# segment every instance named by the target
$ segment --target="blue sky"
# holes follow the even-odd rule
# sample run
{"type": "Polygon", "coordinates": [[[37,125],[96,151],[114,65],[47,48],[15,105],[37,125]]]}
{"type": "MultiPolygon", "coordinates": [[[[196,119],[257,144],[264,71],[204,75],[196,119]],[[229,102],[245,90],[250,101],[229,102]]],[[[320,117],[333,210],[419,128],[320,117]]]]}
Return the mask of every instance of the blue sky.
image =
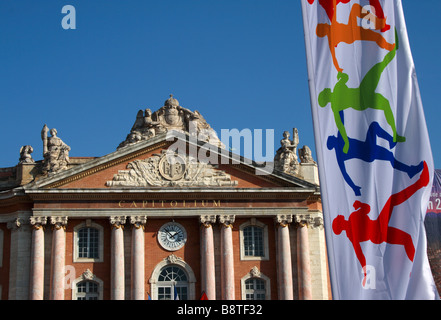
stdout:
{"type": "MultiPolygon", "coordinates": [[[[223,129],[274,129],[276,150],[284,130],[299,129],[300,146],[309,145],[315,155],[300,1],[294,0],[58,0],[33,1],[23,0],[0,0],[0,108],[1,112],[0,141],[0,167],[14,166],[18,163],[20,146],[29,144],[34,147],[33,159],[42,160],[42,145],[40,133],[44,124],[57,129],[59,137],[71,147],[71,157],[100,156],[113,152],[129,132],[139,109],[151,108],[153,112],[161,107],[170,94],[174,95],[183,107],[199,111],[218,133],[223,129]],[[64,30],[61,25],[63,5],[73,5],[76,10],[76,30],[64,30]]],[[[440,119],[441,113],[438,99],[441,68],[438,16],[441,11],[441,0],[403,0],[408,32],[420,87],[436,168],[441,168],[440,119]]]]}

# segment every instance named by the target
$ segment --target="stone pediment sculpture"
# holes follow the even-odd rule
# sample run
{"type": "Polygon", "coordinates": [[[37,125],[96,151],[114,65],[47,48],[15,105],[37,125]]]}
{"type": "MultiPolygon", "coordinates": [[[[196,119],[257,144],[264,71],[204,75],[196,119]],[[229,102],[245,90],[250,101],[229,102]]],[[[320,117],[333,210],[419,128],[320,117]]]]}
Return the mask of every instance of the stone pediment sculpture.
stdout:
{"type": "Polygon", "coordinates": [[[43,169],[42,167],[43,174],[52,174],[67,169],[70,161],[69,156],[70,147],[61,140],[57,135],[57,130],[54,128],[50,130],[51,137],[48,137],[48,133],[49,129],[45,123],[41,133],[41,137],[43,141],[43,169]]]}
{"type": "Polygon", "coordinates": [[[148,158],[143,160],[136,160],[127,164],[127,170],[120,170],[111,181],[107,181],[106,185],[109,187],[165,187],[169,186],[176,187],[213,187],[236,186],[239,182],[231,180],[231,176],[222,171],[217,169],[212,165],[208,163],[199,162],[193,157],[163,150],[161,154],[155,154],[148,158]]]}
{"type": "Polygon", "coordinates": [[[150,109],[139,110],[135,122],[125,140],[119,144],[118,149],[128,145],[132,145],[141,141],[147,140],[159,134],[172,130],[188,133],[193,136],[197,136],[198,140],[210,143],[221,148],[223,146],[216,133],[197,110],[193,112],[179,105],[179,101],[170,94],[170,98],[166,100],[163,107],[153,113],[150,109]]]}

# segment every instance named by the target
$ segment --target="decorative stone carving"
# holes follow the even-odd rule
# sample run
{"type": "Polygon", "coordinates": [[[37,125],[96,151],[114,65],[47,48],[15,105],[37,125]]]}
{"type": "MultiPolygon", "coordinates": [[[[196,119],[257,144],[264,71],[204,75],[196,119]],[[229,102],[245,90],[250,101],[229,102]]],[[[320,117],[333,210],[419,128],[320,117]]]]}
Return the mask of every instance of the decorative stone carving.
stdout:
{"type": "Polygon", "coordinates": [[[27,145],[20,147],[20,155],[19,162],[20,164],[25,163],[35,163],[34,159],[32,158],[31,154],[34,151],[32,147],[33,146],[27,145]]]}
{"type": "Polygon", "coordinates": [[[281,226],[281,227],[285,227],[289,224],[292,223],[293,217],[292,215],[278,214],[280,215],[276,215],[274,218],[275,223],[281,226]]]}
{"type": "Polygon", "coordinates": [[[66,216],[53,216],[51,217],[50,218],[50,222],[56,230],[63,228],[64,230],[66,226],[68,221],[68,217],[66,216]]]}
{"type": "Polygon", "coordinates": [[[152,138],[158,134],[172,130],[188,133],[193,136],[197,136],[199,140],[210,143],[219,147],[223,146],[216,133],[197,110],[193,112],[179,105],[179,101],[170,94],[170,98],[166,100],[163,107],[152,114],[151,109],[139,110],[134,124],[130,132],[127,136],[125,141],[121,142],[117,149],[130,145],[152,138]]]}
{"type": "Polygon", "coordinates": [[[25,222],[23,219],[19,218],[16,218],[12,221],[7,222],[7,228],[10,229],[16,230],[20,228],[25,222]]]}
{"type": "Polygon", "coordinates": [[[313,158],[312,155],[311,149],[306,145],[304,145],[303,148],[299,149],[299,155],[301,164],[302,163],[311,163],[316,164],[316,163],[313,158]]]}
{"type": "Polygon", "coordinates": [[[46,225],[47,221],[47,217],[43,216],[31,216],[30,219],[30,223],[34,229],[38,229],[37,230],[41,228],[45,225],[46,225]]]}
{"type": "Polygon", "coordinates": [[[261,275],[261,273],[258,267],[256,266],[255,266],[250,270],[249,274],[250,272],[251,277],[255,277],[259,278],[261,275]]]}
{"type": "Polygon", "coordinates": [[[212,165],[208,163],[197,162],[196,159],[190,156],[182,156],[170,151],[163,150],[161,154],[155,154],[148,158],[143,160],[136,160],[127,164],[127,170],[120,170],[114,177],[112,181],[107,181],[106,185],[110,187],[118,186],[121,187],[145,187],[152,186],[157,187],[174,186],[179,187],[212,186],[235,186],[239,182],[231,180],[231,176],[220,170],[218,170],[212,165]]]}
{"type": "Polygon", "coordinates": [[[324,222],[323,217],[315,217],[313,220],[313,222],[311,226],[312,229],[318,228],[319,229],[323,229],[324,227],[324,222]]]}
{"type": "Polygon", "coordinates": [[[42,130],[41,135],[43,142],[43,166],[42,170],[44,174],[52,174],[67,169],[69,164],[69,155],[70,147],[63,142],[57,135],[57,130],[54,128],[50,130],[51,137],[46,136],[49,130],[46,124],[45,124],[42,130]]]}
{"type": "Polygon", "coordinates": [[[175,264],[179,261],[183,261],[183,259],[173,254],[170,255],[163,259],[171,264],[175,264]]]}
{"type": "Polygon", "coordinates": [[[313,226],[315,221],[313,216],[312,216],[309,214],[299,214],[294,216],[294,221],[296,225],[301,227],[306,226],[313,226]]]}
{"type": "Polygon", "coordinates": [[[216,222],[216,215],[201,215],[200,218],[200,222],[203,226],[208,227],[209,227],[216,222]]]}
{"type": "Polygon", "coordinates": [[[123,229],[126,222],[126,216],[111,216],[109,219],[110,223],[112,227],[113,228],[118,229],[122,227],[123,229]]]}
{"type": "Polygon", "coordinates": [[[219,223],[223,224],[226,227],[231,227],[232,229],[232,224],[234,223],[235,219],[235,215],[220,215],[219,218],[219,223]]]}
{"type": "Polygon", "coordinates": [[[147,216],[131,216],[130,218],[130,222],[136,230],[137,229],[141,228],[144,229],[144,225],[146,224],[147,220],[147,216]]]}
{"type": "Polygon", "coordinates": [[[281,147],[277,151],[274,160],[275,170],[276,170],[292,175],[299,175],[299,164],[297,154],[297,148],[299,141],[298,132],[295,127],[293,130],[293,140],[290,140],[290,135],[288,131],[284,131],[283,136],[284,138],[280,141],[281,147]]]}
{"type": "Polygon", "coordinates": [[[82,280],[94,280],[95,277],[93,273],[90,269],[86,269],[81,276],[82,280]]]}

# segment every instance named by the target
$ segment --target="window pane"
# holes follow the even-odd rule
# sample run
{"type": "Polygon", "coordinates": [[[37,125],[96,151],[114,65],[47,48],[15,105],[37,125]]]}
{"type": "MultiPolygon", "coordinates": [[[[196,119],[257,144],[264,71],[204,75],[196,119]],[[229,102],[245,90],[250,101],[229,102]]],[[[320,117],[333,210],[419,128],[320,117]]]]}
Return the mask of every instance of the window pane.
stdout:
{"type": "Polygon", "coordinates": [[[160,273],[158,277],[158,300],[173,300],[175,295],[175,288],[180,300],[188,300],[188,278],[186,272],[180,266],[174,265],[168,265],[163,268],[160,273]]]}
{"type": "Polygon", "coordinates": [[[263,235],[263,228],[255,226],[248,226],[243,229],[244,249],[245,256],[260,256],[260,257],[264,256],[263,235]]]}
{"type": "Polygon", "coordinates": [[[246,300],[265,300],[266,293],[265,286],[265,282],[263,279],[257,278],[250,278],[245,281],[245,292],[246,300]]]}
{"type": "Polygon", "coordinates": [[[187,288],[186,286],[184,287],[177,287],[176,289],[180,300],[187,300],[187,288]]]}
{"type": "Polygon", "coordinates": [[[79,258],[99,258],[99,230],[95,228],[91,228],[85,227],[87,228],[81,228],[78,232],[78,250],[79,258]]]}
{"type": "Polygon", "coordinates": [[[77,300],[98,300],[98,293],[99,289],[97,283],[93,281],[82,281],[77,284],[77,300]]]}
{"type": "Polygon", "coordinates": [[[187,277],[185,273],[181,268],[174,266],[171,266],[164,268],[161,272],[158,278],[158,281],[187,281],[187,277]]]}
{"type": "Polygon", "coordinates": [[[171,300],[171,287],[158,287],[158,300],[171,300]]]}

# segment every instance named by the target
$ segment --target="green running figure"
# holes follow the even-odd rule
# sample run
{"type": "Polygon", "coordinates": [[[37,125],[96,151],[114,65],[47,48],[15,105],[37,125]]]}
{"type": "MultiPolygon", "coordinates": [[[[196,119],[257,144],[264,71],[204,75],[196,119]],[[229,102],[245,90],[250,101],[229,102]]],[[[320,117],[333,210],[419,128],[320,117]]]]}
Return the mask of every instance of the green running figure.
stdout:
{"type": "Polygon", "coordinates": [[[393,142],[404,142],[406,138],[397,134],[394,117],[389,101],[381,94],[375,92],[379,82],[382,73],[388,64],[394,59],[398,45],[398,38],[396,35],[396,46],[384,57],[383,61],[376,64],[367,72],[360,84],[360,88],[348,88],[346,84],[349,79],[347,74],[339,72],[337,76],[338,81],[335,86],[333,93],[330,88],[326,88],[318,95],[318,102],[321,107],[326,107],[328,103],[331,103],[331,108],[334,114],[334,118],[338,129],[345,143],[342,152],[347,153],[349,149],[349,140],[339,112],[349,108],[361,111],[365,110],[369,108],[383,110],[387,122],[393,130],[393,142]]]}

